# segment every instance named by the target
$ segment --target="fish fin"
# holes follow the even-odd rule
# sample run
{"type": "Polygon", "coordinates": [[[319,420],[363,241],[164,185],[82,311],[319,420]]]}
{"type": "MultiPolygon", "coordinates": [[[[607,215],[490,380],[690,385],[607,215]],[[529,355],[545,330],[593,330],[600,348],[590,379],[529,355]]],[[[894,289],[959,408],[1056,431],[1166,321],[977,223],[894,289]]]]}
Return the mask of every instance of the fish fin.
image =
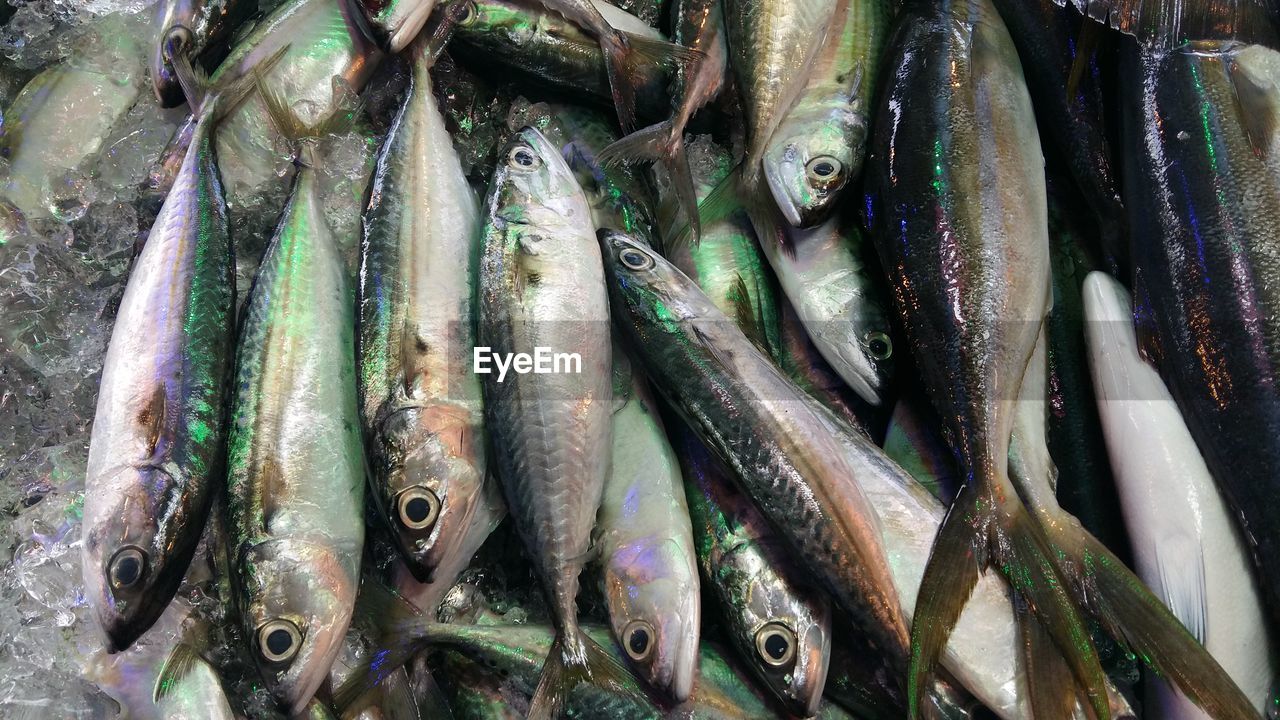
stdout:
{"type": "Polygon", "coordinates": [[[428,19],[427,24],[412,44],[411,58],[424,60],[428,68],[433,67],[443,53],[468,7],[469,0],[451,0],[435,10],[428,19]]]}
{"type": "Polygon", "coordinates": [[[1019,601],[1019,624],[1032,716],[1037,720],[1071,720],[1074,715],[1077,695],[1075,681],[1058,647],[1036,618],[1030,614],[1023,603],[1019,601]]]}
{"type": "MultiPolygon", "coordinates": [[[[707,227],[721,221],[744,208],[740,185],[741,172],[739,166],[731,170],[700,203],[697,210],[699,227],[707,227]]],[[[693,232],[693,224],[687,224],[675,235],[671,242],[672,246],[676,247],[689,243],[693,232]]]]}
{"type": "Polygon", "coordinates": [[[569,641],[563,632],[558,633],[543,666],[538,683],[530,702],[527,720],[552,720],[560,716],[560,712],[574,687],[585,682],[615,693],[649,702],[630,672],[611,656],[596,642],[579,630],[576,634],[576,641],[569,641]]]}
{"type": "MultiPolygon", "coordinates": [[[[1172,47],[1187,39],[1258,41],[1266,39],[1270,23],[1267,14],[1276,12],[1278,4],[1275,0],[1158,0],[1070,0],[1078,10],[1090,18],[1136,38],[1146,45],[1165,48],[1172,47]]],[[[1054,0],[1061,6],[1068,0],[1054,0]]]]}
{"type": "Polygon", "coordinates": [[[1203,556],[1198,543],[1189,542],[1185,537],[1162,538],[1155,548],[1155,557],[1162,593],[1170,610],[1200,644],[1204,644],[1206,636],[1206,594],[1203,556]]]}
{"type": "MultiPolygon", "coordinates": [[[[331,79],[334,105],[339,109],[328,117],[313,125],[304,124],[290,109],[287,102],[279,93],[258,82],[259,94],[263,98],[272,126],[295,148],[296,160],[308,165],[313,164],[314,144],[326,136],[345,133],[355,125],[363,108],[358,94],[343,77],[335,75],[331,79]]],[[[260,78],[261,74],[256,68],[252,72],[260,78]]]]}
{"type": "Polygon", "coordinates": [[[424,644],[423,637],[431,623],[431,618],[393,589],[379,582],[367,580],[361,586],[354,612],[356,617],[378,629],[379,639],[372,651],[356,665],[346,679],[333,694],[333,704],[344,715],[368,706],[377,699],[380,685],[413,657],[424,644]]]}
{"type": "Polygon", "coordinates": [[[981,509],[978,496],[971,486],[965,486],[944,518],[936,536],[921,582],[911,626],[911,653],[907,680],[909,717],[916,720],[926,705],[930,679],[938,665],[943,651],[964,607],[971,595],[985,564],[985,528],[991,521],[990,509],[981,509]]]}
{"type": "Polygon", "coordinates": [[[203,659],[194,647],[184,642],[179,642],[171,650],[157,678],[153,691],[153,702],[158,703],[172,691],[198,664],[203,663],[203,659]]]}
{"type": "Polygon", "coordinates": [[[176,32],[186,29],[174,27],[165,38],[166,51],[178,81],[192,111],[197,118],[206,111],[215,112],[214,121],[219,121],[236,108],[242,99],[258,86],[259,78],[274,67],[289,49],[288,43],[254,65],[250,72],[233,79],[220,88],[211,87],[209,78],[202,68],[193,65],[187,53],[170,50],[176,32]]]}
{"type": "Polygon", "coordinates": [[[680,64],[691,67],[705,56],[701,52],[666,41],[615,30],[612,38],[600,38],[600,46],[603,51],[606,72],[621,127],[625,135],[632,133],[636,128],[635,88],[642,84],[645,69],[656,65],[668,68],[680,64]]]}
{"type": "Polygon", "coordinates": [[[1079,86],[1094,55],[1102,35],[1102,30],[1098,23],[1082,23],[1075,48],[1075,53],[1066,86],[1065,93],[1069,104],[1077,95],[1079,86]]]}
{"type": "Polygon", "coordinates": [[[446,695],[421,657],[413,661],[413,670],[406,673],[418,713],[418,717],[424,720],[454,720],[446,695]]]}
{"type": "Polygon", "coordinates": [[[1274,137],[1277,130],[1277,119],[1275,113],[1265,109],[1271,101],[1274,92],[1273,88],[1259,82],[1249,70],[1251,66],[1239,62],[1231,64],[1230,69],[1238,112],[1254,153],[1259,158],[1269,155],[1274,137]]]}
{"type": "Polygon", "coordinates": [[[1066,664],[1097,718],[1101,720],[1111,720],[1106,676],[1087,626],[1067,590],[1057,562],[1058,557],[1044,536],[1044,532],[1021,504],[1015,501],[1002,507],[998,531],[1002,536],[997,547],[1004,548],[1005,556],[999,559],[1002,570],[1015,591],[1027,602],[1037,621],[1056,644],[1066,664]]]}
{"type": "Polygon", "coordinates": [[[682,130],[677,130],[668,120],[639,130],[616,141],[602,150],[597,157],[598,161],[607,165],[633,160],[661,162],[669,174],[677,198],[690,226],[695,243],[700,239],[701,226],[699,222],[697,197],[685,147],[682,130]]]}
{"type": "Polygon", "coordinates": [[[732,293],[730,297],[734,307],[734,319],[748,339],[763,353],[772,357],[764,328],[762,317],[758,314],[756,305],[752,303],[751,294],[744,278],[741,273],[736,273],[732,293]]]}
{"type": "Polygon", "coordinates": [[[167,398],[165,385],[161,384],[155,386],[150,396],[137,415],[136,420],[139,426],[145,432],[148,462],[154,462],[164,430],[166,415],[167,398]]]}
{"type": "Polygon", "coordinates": [[[1211,716],[1217,718],[1260,718],[1259,714],[1248,699],[1216,661],[1167,607],[1113,554],[1077,522],[1055,524],[1058,546],[1073,554],[1080,577],[1069,578],[1081,601],[1114,638],[1122,642],[1211,716]]]}

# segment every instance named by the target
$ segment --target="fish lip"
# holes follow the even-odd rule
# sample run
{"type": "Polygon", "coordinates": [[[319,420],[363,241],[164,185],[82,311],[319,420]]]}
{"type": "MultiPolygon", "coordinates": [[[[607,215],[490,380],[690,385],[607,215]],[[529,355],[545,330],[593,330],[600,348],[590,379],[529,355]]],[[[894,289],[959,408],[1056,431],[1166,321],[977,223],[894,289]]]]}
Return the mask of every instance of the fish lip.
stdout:
{"type": "Polygon", "coordinates": [[[764,175],[774,203],[791,226],[799,228],[804,227],[803,220],[799,211],[789,194],[786,185],[782,182],[781,171],[786,168],[794,167],[794,163],[790,161],[780,161],[776,168],[765,162],[764,175]]]}

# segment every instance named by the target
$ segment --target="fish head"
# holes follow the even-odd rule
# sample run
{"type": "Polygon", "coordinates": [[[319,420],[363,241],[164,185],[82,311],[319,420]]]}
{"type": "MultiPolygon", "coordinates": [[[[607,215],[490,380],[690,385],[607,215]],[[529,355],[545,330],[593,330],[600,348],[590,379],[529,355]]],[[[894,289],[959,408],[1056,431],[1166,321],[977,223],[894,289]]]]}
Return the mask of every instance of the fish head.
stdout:
{"type": "Polygon", "coordinates": [[[793,117],[776,132],[765,151],[762,164],[764,177],[778,208],[793,227],[804,228],[814,227],[829,218],[837,205],[841,192],[861,171],[861,149],[865,146],[867,131],[865,116],[843,105],[839,110],[824,112],[809,112],[799,109],[793,112],[793,117]]]}
{"type": "Polygon", "coordinates": [[[691,695],[698,661],[700,606],[696,570],[689,566],[689,553],[681,550],[675,540],[667,538],[659,542],[637,542],[614,553],[604,572],[604,586],[612,629],[626,657],[637,673],[653,687],[677,702],[684,702],[691,695]]]}
{"type": "Polygon", "coordinates": [[[683,324],[707,317],[720,318],[722,314],[690,278],[645,243],[617,230],[601,229],[597,233],[611,301],[610,306],[615,315],[628,318],[627,327],[646,328],[656,333],[681,333],[683,324]]]}
{"type": "MultiPolygon", "coordinates": [[[[392,52],[400,52],[415,38],[423,27],[436,5],[436,0],[359,0],[359,4],[365,15],[371,36],[383,51],[392,52]]],[[[465,0],[469,8],[463,10],[464,14],[471,11],[472,2],[465,0]]]]}
{"type": "MultiPolygon", "coordinates": [[[[499,155],[490,193],[490,214],[510,227],[521,228],[520,235],[527,238],[536,235],[543,240],[555,238],[559,229],[574,228],[590,221],[590,208],[574,173],[562,156],[559,148],[534,127],[527,126],[513,135],[499,155]]],[[[530,249],[525,255],[534,255],[548,262],[558,247],[558,243],[539,242],[536,250],[530,249]]]]}
{"type": "Polygon", "coordinates": [[[790,712],[799,717],[811,717],[817,713],[825,686],[831,651],[832,624],[830,603],[826,596],[784,578],[773,568],[785,566],[767,559],[780,556],[779,552],[755,553],[731,552],[722,562],[736,569],[728,575],[733,586],[730,591],[738,615],[731,624],[735,643],[750,661],[753,671],[790,712]]]}
{"type": "Polygon", "coordinates": [[[167,496],[176,483],[168,470],[152,465],[118,467],[104,482],[112,484],[113,492],[90,494],[86,497],[82,541],[82,558],[86,595],[107,638],[107,650],[117,652],[126,649],[156,622],[172,599],[187,569],[200,533],[198,528],[183,528],[197,520],[184,504],[163,510],[156,506],[156,497],[167,496]]]}
{"type": "Polygon", "coordinates": [[[318,537],[314,541],[296,538],[270,540],[245,550],[238,564],[242,594],[241,603],[247,641],[265,684],[281,707],[292,715],[301,713],[326,678],[340,649],[351,619],[358,585],[359,548],[339,548],[318,537]]]}
{"type": "Polygon", "coordinates": [[[431,582],[439,565],[465,537],[478,502],[482,502],[483,456],[471,439],[475,425],[461,408],[443,405],[435,407],[415,407],[402,409],[389,415],[383,423],[377,450],[374,455],[377,499],[409,570],[419,582],[431,582]]]}

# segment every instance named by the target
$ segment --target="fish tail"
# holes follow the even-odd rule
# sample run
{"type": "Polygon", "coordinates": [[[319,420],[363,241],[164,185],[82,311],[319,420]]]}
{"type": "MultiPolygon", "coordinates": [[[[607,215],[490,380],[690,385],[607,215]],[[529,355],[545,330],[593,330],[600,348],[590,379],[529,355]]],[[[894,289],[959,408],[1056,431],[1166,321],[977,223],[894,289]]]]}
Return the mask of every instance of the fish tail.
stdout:
{"type": "Polygon", "coordinates": [[[908,667],[907,686],[908,712],[912,720],[920,718],[927,703],[929,681],[938,667],[942,653],[964,607],[972,593],[985,562],[986,527],[991,521],[990,510],[980,508],[977,495],[970,486],[965,486],[957,497],[941,524],[921,582],[912,621],[911,654],[908,667]]]}
{"type": "Polygon", "coordinates": [[[597,643],[577,628],[558,633],[543,666],[538,683],[531,700],[527,720],[551,720],[558,717],[574,687],[585,682],[615,693],[647,700],[628,671],[597,643]]]}
{"type": "Polygon", "coordinates": [[[1213,718],[1260,718],[1258,711],[1216,660],[1166,606],[1106,547],[1078,523],[1056,523],[1053,527],[1055,544],[1076,562],[1068,573],[1072,588],[1083,606],[1087,608],[1113,637],[1125,644],[1155,670],[1174,684],[1189,698],[1213,718]]]}
{"type": "Polygon", "coordinates": [[[432,13],[426,24],[419,34],[406,48],[413,63],[421,63],[428,69],[434,66],[451,39],[459,22],[468,9],[468,0],[449,0],[432,13]]]}
{"type": "Polygon", "coordinates": [[[1033,717],[1039,720],[1067,720],[1073,717],[1077,696],[1076,685],[1070,669],[1045,628],[1031,615],[1025,603],[1019,602],[1018,612],[1020,633],[1029,691],[1029,703],[1033,717]]]}
{"type": "Polygon", "coordinates": [[[635,88],[643,82],[645,71],[656,66],[670,68],[681,64],[691,68],[706,56],[701,52],[662,40],[655,39],[616,30],[613,37],[601,39],[606,71],[612,96],[623,132],[630,135],[636,128],[636,111],[635,88]]]}
{"type": "Polygon", "coordinates": [[[423,648],[430,644],[435,620],[430,614],[423,612],[394,590],[378,582],[365,581],[357,598],[353,622],[367,623],[378,629],[380,640],[365,658],[351,672],[333,694],[333,703],[345,717],[352,715],[377,701],[383,692],[381,686],[407,663],[423,648]]]}
{"type": "Polygon", "coordinates": [[[696,243],[700,238],[701,227],[698,216],[698,202],[685,146],[682,127],[676,127],[671,119],[639,130],[616,141],[605,148],[598,154],[598,160],[606,165],[630,161],[661,162],[668,172],[681,208],[685,214],[696,243]]]}
{"type": "Polygon", "coordinates": [[[195,668],[204,661],[194,647],[184,642],[179,642],[171,650],[157,677],[153,690],[153,702],[158,703],[178,686],[183,679],[195,668]]]}
{"type": "Polygon", "coordinates": [[[192,64],[186,45],[190,43],[191,31],[180,25],[169,29],[164,40],[164,52],[187,99],[193,115],[198,118],[211,112],[216,123],[236,108],[242,99],[258,86],[258,79],[276,65],[288,49],[287,44],[254,65],[250,72],[234,79],[221,88],[216,88],[211,85],[208,75],[200,68],[192,64]]]}
{"type": "MultiPolygon", "coordinates": [[[[723,220],[737,212],[747,210],[747,195],[744,191],[741,180],[741,166],[737,166],[730,171],[712,190],[697,207],[698,227],[707,227],[723,220]]],[[[684,245],[693,240],[696,244],[696,238],[693,238],[694,224],[688,223],[673,235],[671,242],[673,247],[684,245]]]]}
{"type": "MultiPolygon", "coordinates": [[[[259,93],[263,99],[272,125],[294,148],[296,162],[309,166],[314,164],[315,147],[318,141],[329,135],[338,135],[349,131],[356,123],[363,109],[358,93],[343,77],[334,75],[331,80],[334,105],[339,110],[309,126],[293,113],[285,99],[277,92],[261,83],[257,83],[259,93]]],[[[260,78],[261,74],[256,68],[249,73],[260,78]]]]}
{"type": "MultiPolygon", "coordinates": [[[[1053,642],[1083,695],[1082,700],[1098,720],[1108,720],[1112,717],[1106,677],[1088,627],[1068,591],[1054,552],[1040,527],[1016,497],[1001,504],[997,512],[999,540],[991,549],[1003,548],[1002,557],[995,558],[1019,599],[1027,605],[1041,629],[1053,642]]],[[[1042,666],[1048,650],[1042,642],[1038,647],[1042,666]]],[[[1049,689],[1040,688],[1032,691],[1034,697],[1038,692],[1042,698],[1049,689]]],[[[1030,675],[1029,680],[1040,679],[1030,675]]]]}
{"type": "MultiPolygon", "coordinates": [[[[924,573],[912,625],[911,656],[908,668],[908,697],[910,718],[920,718],[931,678],[939,663],[942,653],[982,571],[994,561],[1011,584],[1019,607],[1031,611],[1023,622],[1035,622],[1039,628],[1023,632],[1045,634],[1051,643],[1033,635],[1035,660],[1044,671],[1030,674],[1028,680],[1056,682],[1057,673],[1045,665],[1048,655],[1057,652],[1085,694],[1086,702],[1099,720],[1111,718],[1105,676],[1085,623],[1068,595],[1043,534],[1017,498],[998,502],[979,495],[970,485],[963,488],[942,523],[924,573]]],[[[1033,688],[1031,696],[1045,698],[1053,688],[1033,688]]]]}

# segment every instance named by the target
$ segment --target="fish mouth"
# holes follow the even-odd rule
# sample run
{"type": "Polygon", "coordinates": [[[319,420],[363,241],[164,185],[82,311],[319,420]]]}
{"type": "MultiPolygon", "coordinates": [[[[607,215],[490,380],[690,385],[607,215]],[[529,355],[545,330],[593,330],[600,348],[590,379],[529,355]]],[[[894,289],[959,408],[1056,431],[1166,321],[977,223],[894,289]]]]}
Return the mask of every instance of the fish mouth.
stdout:
{"type": "Polygon", "coordinates": [[[393,53],[402,51],[420,32],[436,4],[435,0],[425,0],[420,2],[409,2],[409,12],[396,12],[391,14],[385,28],[379,22],[374,26],[375,40],[385,50],[393,53]]]}
{"type": "Polygon", "coordinates": [[[783,177],[788,176],[794,176],[795,162],[783,160],[775,166],[766,162],[764,169],[764,176],[774,202],[789,224],[794,227],[804,227],[804,221],[783,177]]]}

